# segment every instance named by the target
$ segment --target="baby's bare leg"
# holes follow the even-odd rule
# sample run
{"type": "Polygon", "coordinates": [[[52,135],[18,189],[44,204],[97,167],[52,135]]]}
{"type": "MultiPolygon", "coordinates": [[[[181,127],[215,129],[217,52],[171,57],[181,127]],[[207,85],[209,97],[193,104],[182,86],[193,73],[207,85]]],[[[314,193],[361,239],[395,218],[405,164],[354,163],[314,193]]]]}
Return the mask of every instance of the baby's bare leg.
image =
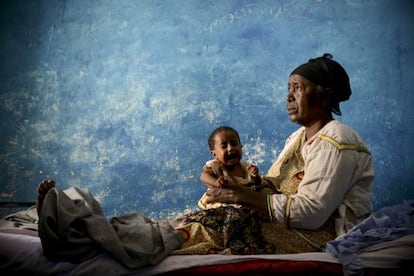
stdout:
{"type": "Polygon", "coordinates": [[[38,215],[39,215],[41,210],[44,199],[46,195],[49,190],[55,187],[55,181],[53,180],[43,180],[39,185],[37,191],[37,199],[36,206],[38,215]]]}

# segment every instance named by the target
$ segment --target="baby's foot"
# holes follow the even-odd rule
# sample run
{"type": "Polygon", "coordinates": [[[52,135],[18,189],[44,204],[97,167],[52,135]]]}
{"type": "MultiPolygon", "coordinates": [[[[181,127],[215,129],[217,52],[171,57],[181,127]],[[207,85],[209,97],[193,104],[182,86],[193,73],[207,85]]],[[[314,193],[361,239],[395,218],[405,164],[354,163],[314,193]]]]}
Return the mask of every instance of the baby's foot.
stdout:
{"type": "Polygon", "coordinates": [[[40,213],[44,199],[46,195],[49,190],[55,187],[55,181],[53,180],[43,180],[39,185],[37,191],[37,198],[36,207],[38,215],[40,215],[40,213]]]}

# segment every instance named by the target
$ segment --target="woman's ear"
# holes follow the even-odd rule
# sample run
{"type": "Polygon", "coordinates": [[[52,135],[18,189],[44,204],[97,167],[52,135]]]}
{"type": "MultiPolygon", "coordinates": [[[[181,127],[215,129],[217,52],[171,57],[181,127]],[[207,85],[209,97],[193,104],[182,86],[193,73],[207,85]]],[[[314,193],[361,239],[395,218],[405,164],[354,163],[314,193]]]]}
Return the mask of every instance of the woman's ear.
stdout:
{"type": "Polygon", "coordinates": [[[321,96],[325,94],[325,88],[320,85],[316,85],[315,92],[315,93],[317,96],[321,96]]]}
{"type": "Polygon", "coordinates": [[[329,87],[322,87],[321,85],[317,85],[316,88],[315,92],[317,96],[321,98],[321,102],[323,106],[328,107],[331,105],[331,99],[333,90],[329,87]]]}
{"type": "Polygon", "coordinates": [[[333,92],[332,88],[328,87],[327,87],[323,89],[325,90],[324,94],[326,94],[324,104],[329,108],[331,108],[333,100],[333,92]]]}
{"type": "Polygon", "coordinates": [[[332,95],[333,93],[333,92],[332,88],[328,87],[327,87],[325,88],[324,89],[326,94],[328,95],[332,95]]]}

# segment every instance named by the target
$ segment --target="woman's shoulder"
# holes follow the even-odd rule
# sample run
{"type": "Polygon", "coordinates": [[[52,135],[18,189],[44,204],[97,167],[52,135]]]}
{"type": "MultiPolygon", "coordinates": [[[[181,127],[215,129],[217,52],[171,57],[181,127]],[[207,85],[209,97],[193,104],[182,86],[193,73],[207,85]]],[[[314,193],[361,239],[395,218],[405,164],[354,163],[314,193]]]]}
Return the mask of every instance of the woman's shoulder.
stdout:
{"type": "Polygon", "coordinates": [[[358,133],[353,129],[347,125],[337,120],[333,120],[330,122],[323,128],[321,130],[318,134],[318,137],[321,138],[332,139],[337,142],[341,144],[364,144],[364,143],[362,139],[358,133]]]}

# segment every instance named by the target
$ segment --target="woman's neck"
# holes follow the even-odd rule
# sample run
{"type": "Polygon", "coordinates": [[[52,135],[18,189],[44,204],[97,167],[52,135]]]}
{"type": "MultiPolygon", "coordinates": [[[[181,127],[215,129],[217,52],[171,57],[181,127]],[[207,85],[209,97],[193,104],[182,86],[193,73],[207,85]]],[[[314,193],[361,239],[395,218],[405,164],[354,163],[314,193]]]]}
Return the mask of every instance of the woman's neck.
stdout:
{"type": "Polygon", "coordinates": [[[307,140],[312,137],[318,132],[327,124],[334,119],[332,117],[321,120],[320,120],[309,126],[306,126],[305,129],[306,140],[307,140]]]}

